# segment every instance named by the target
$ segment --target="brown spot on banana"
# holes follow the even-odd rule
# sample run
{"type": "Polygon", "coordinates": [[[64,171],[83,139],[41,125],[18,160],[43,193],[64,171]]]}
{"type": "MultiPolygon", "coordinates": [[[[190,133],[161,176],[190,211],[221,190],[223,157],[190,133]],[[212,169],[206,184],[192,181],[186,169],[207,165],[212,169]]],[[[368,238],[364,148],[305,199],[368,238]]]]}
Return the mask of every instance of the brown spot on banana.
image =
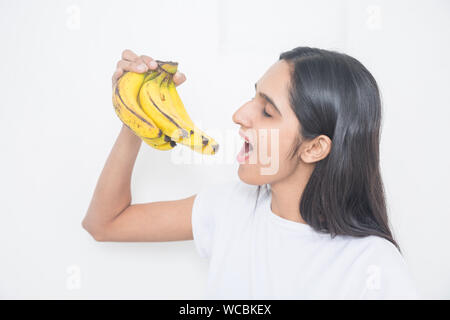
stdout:
{"type": "Polygon", "coordinates": [[[201,138],[202,136],[202,142],[203,146],[206,146],[208,143],[209,141],[210,140],[202,135],[201,138]]]}

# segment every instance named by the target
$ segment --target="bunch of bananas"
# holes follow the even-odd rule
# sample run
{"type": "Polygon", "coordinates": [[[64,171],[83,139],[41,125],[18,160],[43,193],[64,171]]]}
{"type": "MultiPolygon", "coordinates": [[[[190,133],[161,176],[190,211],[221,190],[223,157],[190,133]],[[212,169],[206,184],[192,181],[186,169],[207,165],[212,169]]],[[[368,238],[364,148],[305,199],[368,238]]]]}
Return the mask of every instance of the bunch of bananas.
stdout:
{"type": "Polygon", "coordinates": [[[179,143],[187,146],[199,153],[212,155],[218,152],[219,145],[215,140],[197,127],[188,114],[177,92],[173,79],[179,64],[175,62],[156,61],[158,65],[157,69],[142,73],[126,72],[117,81],[113,89],[113,103],[115,111],[121,121],[147,144],[158,150],[171,150],[179,143]]]}

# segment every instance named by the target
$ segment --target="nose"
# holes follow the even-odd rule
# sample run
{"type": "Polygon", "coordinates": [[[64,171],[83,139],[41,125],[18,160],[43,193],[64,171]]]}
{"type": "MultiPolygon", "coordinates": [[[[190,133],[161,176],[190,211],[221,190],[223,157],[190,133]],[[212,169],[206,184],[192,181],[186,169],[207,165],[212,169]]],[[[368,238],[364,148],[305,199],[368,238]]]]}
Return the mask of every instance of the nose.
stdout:
{"type": "Polygon", "coordinates": [[[247,104],[245,104],[237,110],[233,115],[232,118],[233,122],[244,127],[250,127],[251,125],[251,118],[249,114],[248,113],[247,107],[246,109],[247,104]]]}

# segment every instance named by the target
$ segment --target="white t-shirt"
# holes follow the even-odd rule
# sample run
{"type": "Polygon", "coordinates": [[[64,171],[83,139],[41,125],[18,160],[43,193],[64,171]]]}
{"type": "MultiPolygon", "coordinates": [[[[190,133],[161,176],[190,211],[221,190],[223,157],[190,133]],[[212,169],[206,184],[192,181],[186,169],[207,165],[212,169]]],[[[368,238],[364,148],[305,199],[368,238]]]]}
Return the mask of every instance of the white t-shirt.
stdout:
{"type": "Polygon", "coordinates": [[[206,299],[420,299],[409,270],[402,256],[393,244],[384,238],[373,236],[361,238],[346,236],[337,236],[332,239],[330,235],[317,232],[308,225],[285,219],[272,212],[270,185],[262,185],[258,194],[258,186],[250,185],[239,180],[218,184],[211,184],[203,188],[196,196],[192,210],[192,224],[195,247],[201,257],[209,258],[209,269],[206,299]]]}

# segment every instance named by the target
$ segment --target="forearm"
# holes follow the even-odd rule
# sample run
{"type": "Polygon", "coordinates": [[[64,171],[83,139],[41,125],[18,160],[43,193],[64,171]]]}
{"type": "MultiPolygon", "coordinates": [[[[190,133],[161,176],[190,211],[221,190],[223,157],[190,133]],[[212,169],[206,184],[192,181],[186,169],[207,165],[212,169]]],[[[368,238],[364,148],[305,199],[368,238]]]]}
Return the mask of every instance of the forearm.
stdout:
{"type": "Polygon", "coordinates": [[[110,153],[98,180],[94,193],[87,212],[83,222],[83,227],[89,231],[95,231],[114,219],[116,217],[131,204],[131,177],[137,155],[141,146],[142,140],[138,137],[128,128],[122,124],[122,128],[110,153]]]}

